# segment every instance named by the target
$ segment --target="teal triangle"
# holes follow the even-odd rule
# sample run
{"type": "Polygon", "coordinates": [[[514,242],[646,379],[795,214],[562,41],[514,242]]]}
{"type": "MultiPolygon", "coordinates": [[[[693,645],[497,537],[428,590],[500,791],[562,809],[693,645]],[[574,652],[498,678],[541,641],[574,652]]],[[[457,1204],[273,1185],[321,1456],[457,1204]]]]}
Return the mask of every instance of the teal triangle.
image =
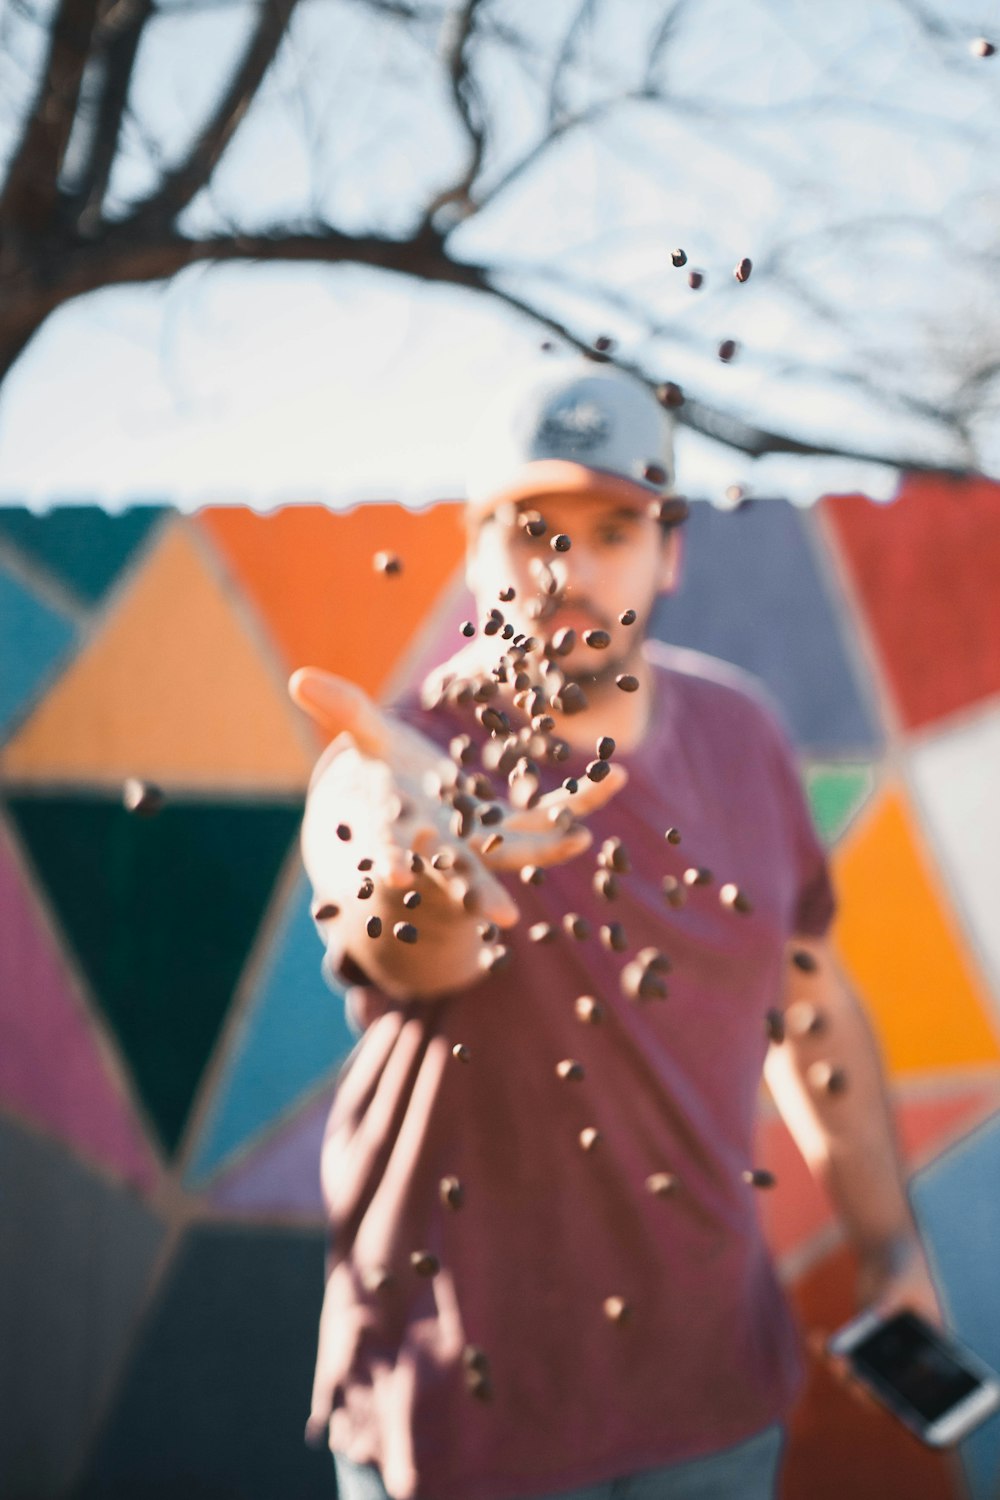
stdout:
{"type": "Polygon", "coordinates": [[[284,804],[169,802],[156,817],[137,817],[111,798],[78,794],[10,797],[8,804],[12,818],[96,999],[116,1035],[155,1128],[168,1152],[176,1148],[191,1104],[280,869],[289,852],[301,815],[301,807],[284,804]]]}
{"type": "Polygon", "coordinates": [[[808,797],[815,825],[825,844],[832,845],[840,838],[873,791],[875,784],[875,777],[873,767],[865,764],[837,765],[812,766],[806,776],[808,797]]]}
{"type": "Polygon", "coordinates": [[[0,738],[6,737],[16,722],[27,713],[58,664],[74,643],[76,633],[73,625],[40,600],[16,578],[0,566],[0,738]]]}
{"type": "Polygon", "coordinates": [[[153,525],[167,510],[161,505],[136,506],[113,516],[96,505],[56,506],[44,514],[36,514],[22,507],[0,507],[0,537],[65,585],[83,602],[97,603],[135,550],[145,539],[153,525]]]}
{"type": "Polygon", "coordinates": [[[190,1184],[202,1181],[241,1145],[268,1126],[347,1055],[356,1040],[346,1024],[343,991],[331,992],[321,973],[322,948],[310,914],[310,890],[302,876],[289,902],[247,1004],[246,1012],[227,1059],[220,1084],[188,1173],[190,1184]]]}

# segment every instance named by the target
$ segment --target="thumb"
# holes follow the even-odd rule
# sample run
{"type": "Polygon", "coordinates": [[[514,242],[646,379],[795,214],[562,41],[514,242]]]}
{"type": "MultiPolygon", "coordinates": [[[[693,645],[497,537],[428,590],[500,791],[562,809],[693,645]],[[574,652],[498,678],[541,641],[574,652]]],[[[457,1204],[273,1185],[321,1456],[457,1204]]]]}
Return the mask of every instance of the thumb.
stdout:
{"type": "Polygon", "coordinates": [[[350,733],[361,752],[381,759],[386,751],[387,735],[385,720],[365,693],[353,683],[314,667],[304,667],[295,671],[289,680],[288,689],[293,701],[334,737],[341,732],[350,733]]]}

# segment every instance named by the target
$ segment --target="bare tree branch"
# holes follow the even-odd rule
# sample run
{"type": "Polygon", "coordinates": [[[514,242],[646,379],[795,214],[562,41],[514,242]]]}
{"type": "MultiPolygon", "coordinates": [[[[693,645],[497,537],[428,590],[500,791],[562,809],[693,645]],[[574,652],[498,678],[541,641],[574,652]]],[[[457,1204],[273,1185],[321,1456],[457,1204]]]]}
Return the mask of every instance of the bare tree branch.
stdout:
{"type": "Polygon", "coordinates": [[[0,225],[5,237],[23,238],[42,235],[50,227],[59,196],[59,171],[75,118],[81,85],[96,25],[99,0],[61,0],[51,27],[49,49],[41,74],[39,87],[15,150],[0,199],[0,225]]]}
{"type": "Polygon", "coordinates": [[[424,230],[431,225],[442,208],[452,203],[461,208],[469,204],[470,191],[481,166],[484,153],[486,136],[485,113],[469,67],[468,49],[482,0],[466,0],[447,22],[449,32],[442,50],[453,101],[468,142],[468,157],[466,165],[460,176],[451,186],[435,195],[426,209],[423,221],[424,230]]]}
{"type": "Polygon", "coordinates": [[[135,210],[128,221],[135,229],[168,228],[193,198],[206,184],[253,100],[275,56],[298,0],[261,0],[258,21],[240,61],[212,116],[200,133],[185,161],[167,173],[160,187],[135,210]]]}
{"type": "Polygon", "coordinates": [[[100,222],[101,210],[117,151],[136,57],[144,29],[152,13],[152,0],[118,0],[101,28],[105,35],[102,58],[103,75],[88,158],[83,168],[79,193],[80,209],[77,219],[78,229],[85,235],[95,232],[100,222]]]}

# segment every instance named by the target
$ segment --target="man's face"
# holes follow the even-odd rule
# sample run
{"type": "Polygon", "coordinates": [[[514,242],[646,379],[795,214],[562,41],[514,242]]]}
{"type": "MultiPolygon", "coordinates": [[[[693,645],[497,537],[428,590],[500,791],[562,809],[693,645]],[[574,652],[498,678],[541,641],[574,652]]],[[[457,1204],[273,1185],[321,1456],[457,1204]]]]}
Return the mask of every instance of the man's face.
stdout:
{"type": "Polygon", "coordinates": [[[496,606],[516,629],[550,643],[559,630],[571,626],[578,638],[573,650],[558,661],[569,678],[603,678],[618,672],[641,644],[657,594],[674,587],[678,555],[676,532],[665,536],[643,496],[625,504],[618,498],[555,494],[503,508],[479,525],[470,542],[469,580],[482,616],[496,606]],[[583,641],[583,632],[593,629],[607,630],[611,637],[610,648],[595,651],[583,641]],[[547,522],[544,534],[535,538],[524,525],[526,517],[536,513],[547,522]],[[572,546],[565,553],[554,550],[550,542],[558,533],[569,537],[572,546]],[[628,627],[619,624],[619,614],[634,609],[636,622],[628,627]],[[513,586],[515,600],[498,603],[499,592],[513,586]]]}

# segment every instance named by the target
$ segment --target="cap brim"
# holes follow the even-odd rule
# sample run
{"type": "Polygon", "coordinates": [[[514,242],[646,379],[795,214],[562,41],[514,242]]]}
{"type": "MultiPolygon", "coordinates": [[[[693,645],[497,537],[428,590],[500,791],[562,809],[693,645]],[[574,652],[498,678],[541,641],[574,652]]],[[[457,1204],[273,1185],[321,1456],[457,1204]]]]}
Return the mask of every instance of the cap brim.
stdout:
{"type": "Polygon", "coordinates": [[[619,499],[624,503],[643,507],[663,498],[663,491],[642,482],[563,459],[546,459],[531,462],[506,479],[502,486],[486,494],[470,496],[467,503],[471,514],[480,519],[487,517],[503,506],[556,494],[601,498],[619,499]]]}

